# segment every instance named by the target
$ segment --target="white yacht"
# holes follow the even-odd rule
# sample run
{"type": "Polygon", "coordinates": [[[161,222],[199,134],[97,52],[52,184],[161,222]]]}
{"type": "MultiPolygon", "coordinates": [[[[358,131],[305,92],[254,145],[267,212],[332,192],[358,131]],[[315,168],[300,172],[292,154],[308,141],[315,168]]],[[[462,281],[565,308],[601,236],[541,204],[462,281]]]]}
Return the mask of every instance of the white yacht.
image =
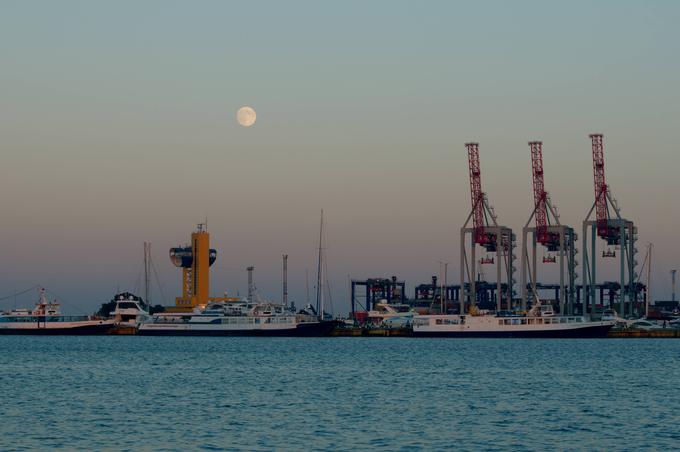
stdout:
{"type": "Polygon", "coordinates": [[[116,302],[115,309],[111,314],[116,326],[135,328],[149,318],[149,313],[141,306],[139,298],[129,293],[115,295],[116,302]]]}
{"type": "Polygon", "coordinates": [[[591,321],[583,316],[570,316],[554,315],[551,308],[542,308],[541,304],[537,304],[525,315],[498,315],[494,314],[478,315],[415,315],[413,322],[413,336],[446,337],[516,337],[529,338],[533,337],[556,338],[585,338],[606,337],[609,331],[614,325],[616,321],[591,321]]]}
{"type": "Polygon", "coordinates": [[[59,302],[49,302],[45,294],[45,290],[41,288],[39,300],[33,309],[17,309],[7,312],[0,313],[0,334],[60,335],[83,335],[106,334],[113,326],[113,320],[98,319],[90,316],[69,316],[61,314],[59,302]]]}
{"type": "Polygon", "coordinates": [[[388,303],[387,300],[380,300],[380,302],[376,303],[373,309],[369,311],[367,315],[368,321],[378,324],[384,323],[391,325],[409,325],[413,319],[414,313],[410,305],[398,303],[388,303]]]}
{"type": "Polygon", "coordinates": [[[271,303],[252,303],[245,300],[238,302],[217,302],[211,303],[202,310],[197,309],[190,313],[172,312],[154,314],[150,320],[144,322],[139,326],[138,334],[142,335],[209,336],[324,336],[329,334],[334,325],[333,321],[322,321],[316,316],[294,312],[284,306],[271,303]]]}

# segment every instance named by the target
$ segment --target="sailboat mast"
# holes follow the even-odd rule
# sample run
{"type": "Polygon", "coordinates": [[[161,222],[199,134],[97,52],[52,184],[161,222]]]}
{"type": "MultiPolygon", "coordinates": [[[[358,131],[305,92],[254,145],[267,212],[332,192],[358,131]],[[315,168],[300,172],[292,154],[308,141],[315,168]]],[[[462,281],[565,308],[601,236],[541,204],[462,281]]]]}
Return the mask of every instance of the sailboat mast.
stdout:
{"type": "Polygon", "coordinates": [[[646,285],[647,285],[646,289],[647,293],[646,294],[645,313],[645,317],[648,318],[649,314],[649,306],[650,304],[652,291],[651,290],[651,278],[652,252],[653,244],[649,242],[648,246],[647,259],[647,278],[646,285]]]}
{"type": "Polygon", "coordinates": [[[323,289],[323,265],[322,267],[323,259],[323,250],[322,246],[323,230],[323,208],[321,211],[320,229],[319,236],[318,259],[317,278],[317,286],[316,307],[317,313],[323,318],[323,296],[324,298],[323,289]]]}
{"type": "Polygon", "coordinates": [[[145,293],[144,301],[149,307],[151,302],[150,297],[150,256],[151,242],[144,242],[144,269],[145,289],[144,287],[145,293]]]}
{"type": "Polygon", "coordinates": [[[310,303],[310,296],[309,277],[309,269],[306,268],[306,304],[309,305],[310,303]]]}

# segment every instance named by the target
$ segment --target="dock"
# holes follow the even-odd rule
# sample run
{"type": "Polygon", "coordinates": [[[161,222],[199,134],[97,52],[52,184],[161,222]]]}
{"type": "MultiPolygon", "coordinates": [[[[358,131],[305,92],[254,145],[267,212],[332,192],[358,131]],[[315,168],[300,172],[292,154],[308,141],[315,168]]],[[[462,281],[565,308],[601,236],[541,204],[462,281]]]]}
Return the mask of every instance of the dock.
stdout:
{"type": "Polygon", "coordinates": [[[358,326],[354,327],[339,327],[332,330],[330,334],[331,337],[408,337],[412,336],[413,332],[411,328],[374,328],[358,326]]]}
{"type": "Polygon", "coordinates": [[[680,338],[680,329],[674,328],[669,328],[665,329],[645,330],[621,329],[623,330],[611,330],[607,336],[611,338],[680,338]]]}

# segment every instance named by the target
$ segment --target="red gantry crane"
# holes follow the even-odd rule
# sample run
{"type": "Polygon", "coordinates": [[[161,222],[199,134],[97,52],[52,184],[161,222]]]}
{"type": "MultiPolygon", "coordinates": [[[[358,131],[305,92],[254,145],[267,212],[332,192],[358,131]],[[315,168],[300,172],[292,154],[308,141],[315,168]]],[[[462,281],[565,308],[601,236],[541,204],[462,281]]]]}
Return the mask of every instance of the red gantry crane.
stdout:
{"type": "MultiPolygon", "coordinates": [[[[496,309],[500,311],[502,306],[502,301],[505,297],[507,310],[512,308],[513,285],[513,257],[514,237],[511,229],[497,224],[496,214],[488,202],[486,195],[482,190],[480,161],[479,156],[479,144],[475,142],[465,143],[468,156],[471,200],[472,208],[464,225],[461,229],[461,272],[460,279],[465,295],[460,297],[460,314],[465,312],[466,294],[471,307],[477,303],[477,275],[475,251],[476,245],[483,247],[487,253],[496,252],[495,264],[497,269],[496,294],[496,309]],[[470,245],[470,259],[468,262],[465,241],[465,237],[468,232],[472,238],[470,245]],[[469,290],[464,289],[467,279],[469,290]],[[467,227],[472,219],[472,228],[467,227]],[[502,282],[504,273],[506,283],[502,282]]],[[[492,264],[495,260],[491,257],[482,258],[482,263],[492,264]]]]}
{"type": "Polygon", "coordinates": [[[559,258],[559,285],[553,284],[542,284],[543,288],[555,289],[560,305],[560,313],[573,312],[576,273],[575,272],[576,261],[575,256],[576,251],[574,245],[576,238],[572,227],[561,225],[556,208],[552,204],[549,196],[545,188],[541,141],[532,141],[528,143],[530,148],[534,202],[534,208],[523,230],[523,241],[521,263],[522,309],[527,309],[530,288],[532,299],[536,299],[539,286],[537,279],[537,243],[544,247],[550,252],[557,252],[558,256],[550,255],[543,257],[543,263],[557,263],[559,258]],[[532,217],[535,221],[535,228],[529,227],[532,217]],[[527,271],[531,277],[530,285],[527,285],[527,271]],[[530,262],[528,256],[530,247],[532,252],[532,258],[530,262]],[[533,235],[531,241],[526,240],[529,234],[533,235]]]}
{"type": "MultiPolygon", "coordinates": [[[[636,250],[637,230],[633,222],[622,218],[617,202],[613,198],[611,191],[605,180],[603,134],[591,134],[593,169],[595,200],[583,224],[584,314],[588,311],[588,304],[597,305],[596,294],[597,282],[596,237],[603,239],[608,246],[618,246],[620,263],[619,268],[620,278],[619,282],[620,287],[618,314],[622,316],[633,314],[634,306],[641,288],[636,284],[635,261],[636,250]],[[589,228],[591,233],[591,240],[586,239],[589,228]],[[595,222],[590,219],[595,210],[595,222]]],[[[602,257],[616,257],[615,251],[606,250],[602,252],[602,257]]],[[[591,316],[595,313],[595,309],[591,309],[591,316]]]]}

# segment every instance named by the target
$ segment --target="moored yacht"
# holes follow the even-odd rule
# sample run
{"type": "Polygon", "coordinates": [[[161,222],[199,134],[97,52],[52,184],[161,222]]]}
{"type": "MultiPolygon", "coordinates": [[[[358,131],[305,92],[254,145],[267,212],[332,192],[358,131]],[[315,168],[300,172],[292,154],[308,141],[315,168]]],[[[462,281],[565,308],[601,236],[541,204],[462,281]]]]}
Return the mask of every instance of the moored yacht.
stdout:
{"type": "Polygon", "coordinates": [[[0,313],[0,334],[62,335],[82,335],[105,334],[112,328],[114,321],[94,318],[90,316],[69,316],[61,314],[59,302],[49,302],[45,295],[45,290],[41,288],[39,300],[33,309],[17,309],[7,312],[0,313]]]}
{"type": "Polygon", "coordinates": [[[379,324],[383,323],[393,325],[407,325],[411,323],[414,313],[410,305],[398,303],[390,303],[386,300],[383,299],[376,303],[372,310],[368,311],[367,315],[368,321],[379,324]]]}
{"type": "Polygon", "coordinates": [[[141,305],[141,299],[133,294],[125,292],[127,293],[117,294],[114,299],[116,300],[115,309],[111,314],[117,328],[136,328],[145,320],[149,318],[149,314],[141,305]]]}

